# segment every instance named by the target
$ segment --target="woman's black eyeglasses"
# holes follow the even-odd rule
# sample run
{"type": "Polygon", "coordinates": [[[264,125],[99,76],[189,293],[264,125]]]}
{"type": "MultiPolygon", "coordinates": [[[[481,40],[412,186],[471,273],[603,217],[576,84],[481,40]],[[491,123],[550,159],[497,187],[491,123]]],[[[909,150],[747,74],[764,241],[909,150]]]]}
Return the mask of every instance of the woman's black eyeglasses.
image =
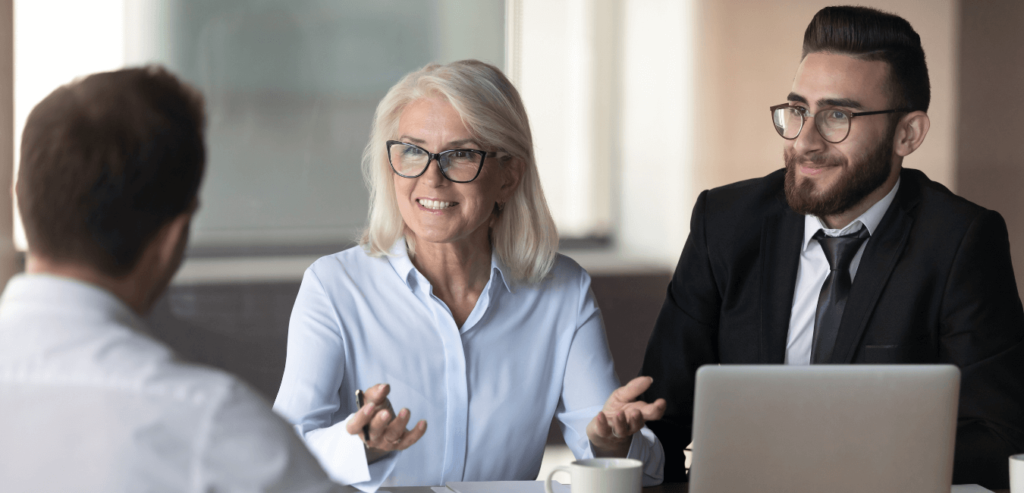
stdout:
{"type": "Polygon", "coordinates": [[[452,182],[461,183],[471,182],[477,178],[487,157],[494,157],[498,153],[472,149],[452,149],[437,153],[431,153],[421,147],[408,143],[392,140],[386,142],[390,164],[395,173],[406,178],[415,178],[421,176],[427,169],[431,161],[436,159],[443,176],[452,182]]]}

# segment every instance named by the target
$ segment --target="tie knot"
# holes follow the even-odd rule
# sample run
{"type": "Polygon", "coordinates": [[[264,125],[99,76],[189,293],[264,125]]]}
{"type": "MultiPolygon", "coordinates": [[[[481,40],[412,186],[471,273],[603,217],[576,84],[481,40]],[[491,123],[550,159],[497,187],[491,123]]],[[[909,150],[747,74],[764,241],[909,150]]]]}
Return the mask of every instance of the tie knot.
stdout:
{"type": "Polygon", "coordinates": [[[840,269],[849,269],[850,264],[857,251],[863,242],[869,238],[870,234],[865,226],[858,231],[847,235],[832,237],[825,234],[823,230],[819,229],[812,238],[818,241],[830,266],[830,270],[834,271],[840,269]]]}

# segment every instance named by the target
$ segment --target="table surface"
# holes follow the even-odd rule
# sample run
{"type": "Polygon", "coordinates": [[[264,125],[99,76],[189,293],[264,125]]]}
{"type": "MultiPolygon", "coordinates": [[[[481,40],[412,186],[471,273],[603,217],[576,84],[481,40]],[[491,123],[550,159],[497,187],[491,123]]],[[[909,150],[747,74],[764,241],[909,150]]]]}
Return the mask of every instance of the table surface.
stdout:
{"type": "MultiPolygon", "coordinates": [[[[643,488],[643,493],[688,493],[688,483],[671,483],[652,487],[643,488]]],[[[433,493],[430,487],[424,486],[418,487],[390,487],[382,488],[382,491],[389,491],[393,493],[433,493]]],[[[1009,489],[1003,490],[993,490],[997,493],[1010,493],[1009,489]]],[[[358,491],[353,488],[352,491],[358,491]]]]}
{"type": "MultiPolygon", "coordinates": [[[[651,487],[643,488],[643,493],[688,493],[688,483],[672,483],[651,487]]],[[[382,487],[380,491],[388,491],[394,493],[433,493],[431,487],[427,486],[418,486],[414,487],[382,487]]],[[[352,491],[359,491],[354,488],[350,487],[352,491]]]]}

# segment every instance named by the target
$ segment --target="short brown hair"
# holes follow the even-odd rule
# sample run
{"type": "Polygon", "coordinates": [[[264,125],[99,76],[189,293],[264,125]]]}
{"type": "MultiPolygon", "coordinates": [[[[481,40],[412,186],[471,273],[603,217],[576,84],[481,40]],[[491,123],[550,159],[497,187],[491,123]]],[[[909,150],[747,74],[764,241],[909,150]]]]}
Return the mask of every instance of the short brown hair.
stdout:
{"type": "Polygon", "coordinates": [[[204,116],[202,95],[160,66],[151,66],[94,74],[56,89],[33,109],[27,120],[23,134],[17,186],[18,202],[31,252],[53,259],[86,264],[114,277],[127,274],[136,264],[143,249],[164,224],[189,209],[195,200],[205,167],[204,116]]]}
{"type": "Polygon", "coordinates": [[[920,37],[906,20],[898,16],[870,8],[847,6],[836,6],[821,9],[813,18],[805,31],[802,57],[817,52],[845,54],[864,60],[878,60],[886,62],[890,68],[888,86],[892,108],[912,111],[927,111],[930,101],[930,82],[920,37]]]}

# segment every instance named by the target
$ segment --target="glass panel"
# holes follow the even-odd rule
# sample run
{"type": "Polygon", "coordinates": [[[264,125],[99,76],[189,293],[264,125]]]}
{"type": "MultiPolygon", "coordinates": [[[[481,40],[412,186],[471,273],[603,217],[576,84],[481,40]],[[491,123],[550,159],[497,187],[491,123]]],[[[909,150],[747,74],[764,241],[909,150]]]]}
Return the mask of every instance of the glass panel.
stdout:
{"type": "Polygon", "coordinates": [[[192,253],[213,250],[234,250],[265,246],[324,245],[331,252],[353,241],[365,223],[368,195],[361,176],[360,159],[369,134],[373,111],[385,92],[405,74],[428,63],[474,58],[504,67],[504,2],[500,0],[367,1],[359,0],[221,0],[216,2],[193,0],[139,0],[126,2],[126,64],[160,62],[201,89],[207,98],[209,167],[201,196],[202,206],[193,227],[192,253]]]}

